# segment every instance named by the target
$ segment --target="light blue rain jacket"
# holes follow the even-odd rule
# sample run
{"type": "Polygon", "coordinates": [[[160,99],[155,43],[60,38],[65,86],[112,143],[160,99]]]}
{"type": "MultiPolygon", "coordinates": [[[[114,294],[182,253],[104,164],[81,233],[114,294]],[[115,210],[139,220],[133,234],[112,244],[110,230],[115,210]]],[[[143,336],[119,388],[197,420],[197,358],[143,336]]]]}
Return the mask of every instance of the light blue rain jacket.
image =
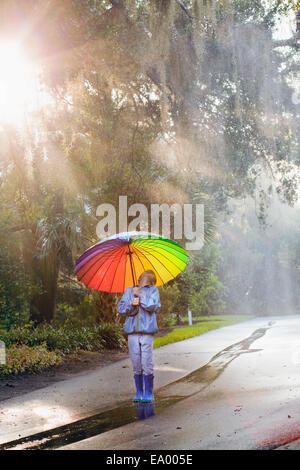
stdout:
{"type": "Polygon", "coordinates": [[[127,315],[127,317],[124,326],[124,331],[126,335],[135,333],[152,334],[158,332],[156,317],[156,315],[159,311],[161,307],[159,292],[156,286],[152,285],[141,287],[140,302],[140,306],[135,307],[131,305],[134,297],[132,287],[128,287],[125,291],[118,305],[118,313],[127,315]]]}

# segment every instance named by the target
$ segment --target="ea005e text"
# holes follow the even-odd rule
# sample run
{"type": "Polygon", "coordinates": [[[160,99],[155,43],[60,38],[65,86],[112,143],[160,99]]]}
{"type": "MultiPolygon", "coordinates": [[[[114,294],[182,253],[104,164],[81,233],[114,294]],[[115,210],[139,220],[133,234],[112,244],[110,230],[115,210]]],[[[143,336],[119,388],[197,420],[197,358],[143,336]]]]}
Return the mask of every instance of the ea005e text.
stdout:
{"type": "Polygon", "coordinates": [[[165,455],[158,454],[155,454],[151,455],[151,464],[156,465],[154,464],[158,464],[175,465],[192,464],[192,455],[174,454],[173,455],[169,454],[165,455]]]}

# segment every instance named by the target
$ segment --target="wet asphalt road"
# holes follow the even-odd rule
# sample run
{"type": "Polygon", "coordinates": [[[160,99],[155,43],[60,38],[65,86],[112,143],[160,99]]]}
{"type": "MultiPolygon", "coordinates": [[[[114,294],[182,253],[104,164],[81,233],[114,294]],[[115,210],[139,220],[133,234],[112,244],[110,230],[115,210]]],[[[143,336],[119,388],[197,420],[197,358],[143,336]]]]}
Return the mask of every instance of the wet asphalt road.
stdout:
{"type": "MultiPolygon", "coordinates": [[[[133,407],[131,399],[135,392],[130,360],[124,359],[110,365],[61,381],[40,389],[0,402],[0,448],[36,448],[40,445],[44,448],[55,448],[62,444],[75,442],[96,435],[137,420],[143,410],[137,410],[133,407]]],[[[177,396],[178,385],[172,386],[175,391],[175,399],[169,386],[204,366],[218,353],[232,344],[239,342],[251,335],[253,331],[266,326],[268,319],[257,318],[242,323],[213,330],[199,336],[154,349],[156,402],[155,407],[156,415],[175,401],[181,400],[189,394],[195,391],[191,384],[180,383],[181,395],[177,396]],[[165,394],[160,400],[159,394],[165,394]],[[186,387],[186,393],[182,390],[186,387]]]]}
{"type": "Polygon", "coordinates": [[[205,365],[174,382],[157,390],[154,409],[139,411],[128,402],[119,408],[118,415],[128,414],[129,410],[138,417],[133,422],[124,420],[125,425],[120,425],[122,419],[115,429],[106,430],[102,429],[99,434],[61,447],[61,449],[97,449],[134,450],[145,449],[152,450],[175,449],[185,450],[194,449],[296,449],[300,448],[300,407],[300,316],[263,318],[258,324],[253,323],[253,330],[242,339],[232,343],[212,355],[205,365]]]}

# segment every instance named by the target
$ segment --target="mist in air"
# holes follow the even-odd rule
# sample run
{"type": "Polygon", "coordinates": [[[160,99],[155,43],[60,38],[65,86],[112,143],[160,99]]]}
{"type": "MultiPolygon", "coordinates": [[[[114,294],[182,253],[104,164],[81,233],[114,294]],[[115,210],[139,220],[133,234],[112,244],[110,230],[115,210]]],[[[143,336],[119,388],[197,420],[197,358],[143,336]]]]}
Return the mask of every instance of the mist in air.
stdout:
{"type": "Polygon", "coordinates": [[[226,303],[227,313],[237,312],[259,316],[268,315],[286,315],[299,313],[300,305],[299,285],[300,279],[299,263],[300,241],[299,233],[300,221],[300,202],[291,207],[280,201],[276,195],[270,201],[265,220],[260,219],[255,201],[249,198],[244,201],[231,201],[231,214],[224,217],[219,226],[218,242],[221,252],[222,266],[220,270],[220,278],[227,288],[226,303]]]}

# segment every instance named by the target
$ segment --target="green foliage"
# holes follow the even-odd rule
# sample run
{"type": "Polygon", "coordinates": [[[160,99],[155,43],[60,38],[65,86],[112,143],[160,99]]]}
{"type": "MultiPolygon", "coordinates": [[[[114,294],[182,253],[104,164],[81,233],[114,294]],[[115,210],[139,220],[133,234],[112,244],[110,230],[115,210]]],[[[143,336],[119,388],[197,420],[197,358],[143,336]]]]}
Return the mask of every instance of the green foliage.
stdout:
{"type": "Polygon", "coordinates": [[[221,313],[225,307],[225,303],[223,299],[224,295],[224,285],[220,281],[214,273],[208,273],[202,280],[199,291],[193,290],[190,296],[190,306],[192,311],[194,315],[207,314],[212,314],[221,313]]]}
{"type": "MultiPolygon", "coordinates": [[[[81,291],[71,290],[68,296],[64,295],[64,302],[57,303],[54,325],[59,326],[70,324],[73,326],[90,326],[99,323],[100,318],[99,309],[99,305],[97,301],[99,296],[98,292],[87,292],[86,289],[81,289],[81,291]],[[83,290],[84,295],[81,294],[83,290]]],[[[65,295],[67,290],[65,289],[65,295]]]]}
{"type": "MultiPolygon", "coordinates": [[[[298,0],[266,2],[262,0],[191,1],[78,1],[62,2],[58,10],[56,0],[48,0],[47,7],[54,15],[41,15],[33,36],[30,32],[24,44],[25,51],[43,65],[38,79],[47,99],[45,107],[38,111],[26,111],[26,129],[18,130],[19,123],[12,125],[1,124],[0,139],[0,245],[9,260],[15,259],[11,272],[4,267],[0,275],[0,321],[9,327],[27,320],[28,313],[35,322],[53,321],[57,307],[57,321],[62,323],[67,316],[79,324],[84,315],[118,323],[116,312],[116,296],[89,294],[83,299],[74,287],[73,268],[76,257],[96,240],[96,207],[102,203],[110,203],[117,207],[119,195],[128,195],[128,203],[175,203],[205,202],[205,239],[210,242],[214,239],[216,214],[225,210],[228,199],[254,194],[257,179],[252,167],[269,165],[276,176],[271,184],[284,200],[294,203],[298,197],[297,182],[294,169],[300,164],[299,151],[300,139],[298,109],[293,102],[292,77],[300,71],[299,55],[290,47],[278,48],[271,37],[276,18],[299,6],[298,0]],[[70,286],[68,300],[58,299],[62,282],[70,286]]],[[[165,299],[166,311],[186,312],[188,302],[200,313],[222,311],[225,290],[219,280],[212,249],[204,248],[178,280],[179,298],[174,308],[170,289],[170,301],[165,299]]],[[[12,0],[3,4],[2,29],[9,32],[10,24],[21,26],[32,21],[32,8],[43,11],[45,0],[22,2],[12,0]]],[[[259,218],[265,219],[266,198],[261,194],[259,218]]],[[[161,313],[162,322],[170,314],[161,313]]]]}
{"type": "Polygon", "coordinates": [[[33,286],[20,265],[10,254],[1,250],[0,255],[0,327],[5,328],[9,328],[13,326],[23,324],[28,320],[29,314],[29,307],[31,295],[34,288],[33,286]]]}
{"type": "Polygon", "coordinates": [[[33,347],[25,345],[14,345],[6,349],[6,365],[0,365],[0,377],[3,377],[11,375],[15,375],[26,372],[33,373],[38,373],[50,367],[58,365],[62,363],[62,356],[56,351],[49,351],[44,343],[33,347]]]}
{"type": "Polygon", "coordinates": [[[64,326],[58,327],[46,324],[42,324],[35,328],[30,325],[23,327],[17,327],[10,330],[0,332],[0,340],[4,341],[7,347],[14,345],[26,345],[32,347],[45,344],[49,351],[53,351],[58,350],[63,353],[67,354],[80,349],[90,351],[100,351],[104,349],[122,349],[125,345],[125,340],[121,330],[118,326],[111,324],[104,324],[89,326],[74,326],[70,323],[66,323],[64,326]]]}
{"type": "Polygon", "coordinates": [[[196,254],[190,254],[187,267],[178,278],[177,283],[180,293],[177,300],[176,307],[176,311],[186,314],[189,304],[194,315],[221,313],[224,308],[225,287],[218,278],[217,273],[218,268],[221,262],[221,254],[216,244],[210,243],[205,243],[201,251],[196,254]]]}
{"type": "Polygon", "coordinates": [[[179,296],[180,292],[178,287],[176,283],[172,285],[161,286],[159,289],[161,305],[162,305],[161,309],[157,316],[157,322],[159,328],[172,325],[174,321],[175,306],[179,296]]]}

